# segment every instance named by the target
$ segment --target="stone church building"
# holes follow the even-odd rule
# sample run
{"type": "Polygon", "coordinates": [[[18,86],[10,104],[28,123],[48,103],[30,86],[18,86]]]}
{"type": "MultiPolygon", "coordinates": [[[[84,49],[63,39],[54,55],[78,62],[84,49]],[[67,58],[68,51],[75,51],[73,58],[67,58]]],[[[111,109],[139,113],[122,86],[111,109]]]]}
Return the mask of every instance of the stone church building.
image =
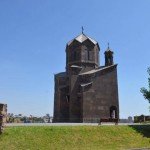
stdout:
{"type": "Polygon", "coordinates": [[[105,58],[105,65],[100,65],[100,55],[99,57],[100,47],[98,42],[89,37],[83,33],[67,43],[66,48],[66,71],[55,74],[55,82],[54,105],[54,115],[53,122],[98,122],[100,118],[119,118],[119,108],[118,95],[117,72],[117,64],[114,63],[113,58],[113,51],[108,47],[104,54],[105,58]]]}

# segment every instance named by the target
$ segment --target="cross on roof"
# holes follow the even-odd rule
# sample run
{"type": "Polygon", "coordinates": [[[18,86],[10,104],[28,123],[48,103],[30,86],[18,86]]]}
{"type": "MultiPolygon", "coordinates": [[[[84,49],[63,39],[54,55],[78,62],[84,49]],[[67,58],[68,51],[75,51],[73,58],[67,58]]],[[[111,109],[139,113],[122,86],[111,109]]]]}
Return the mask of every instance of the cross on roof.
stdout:
{"type": "Polygon", "coordinates": [[[108,43],[108,50],[109,48],[109,41],[108,43]]]}
{"type": "Polygon", "coordinates": [[[84,30],[83,26],[82,25],[82,35],[84,30]]]}

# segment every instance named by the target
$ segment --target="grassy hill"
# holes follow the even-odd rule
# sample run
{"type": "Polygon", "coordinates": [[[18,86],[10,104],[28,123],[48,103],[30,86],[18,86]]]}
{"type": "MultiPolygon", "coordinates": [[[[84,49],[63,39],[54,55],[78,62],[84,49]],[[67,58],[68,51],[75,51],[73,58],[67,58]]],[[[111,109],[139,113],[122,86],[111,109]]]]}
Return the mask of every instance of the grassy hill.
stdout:
{"type": "Polygon", "coordinates": [[[144,147],[150,147],[150,125],[146,125],[142,126],[67,126],[55,126],[43,127],[45,126],[39,127],[7,127],[5,130],[4,134],[0,135],[0,150],[85,150],[103,150],[108,149],[112,150],[119,149],[124,149],[144,147]]]}

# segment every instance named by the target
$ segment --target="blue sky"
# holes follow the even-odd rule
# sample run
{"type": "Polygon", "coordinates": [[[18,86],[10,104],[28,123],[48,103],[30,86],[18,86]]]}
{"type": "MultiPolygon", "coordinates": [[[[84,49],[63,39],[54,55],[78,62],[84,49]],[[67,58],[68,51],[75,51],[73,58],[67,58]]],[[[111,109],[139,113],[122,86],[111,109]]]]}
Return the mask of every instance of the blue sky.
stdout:
{"type": "Polygon", "coordinates": [[[149,113],[148,109],[149,105],[140,92],[140,87],[148,87],[147,82],[148,75],[146,71],[148,66],[150,66],[149,55],[150,57],[150,0],[114,0],[77,0],[75,1],[67,0],[8,0],[1,0],[0,3],[0,102],[4,102],[8,104],[8,111],[16,114],[21,113],[27,115],[44,115],[47,113],[53,114],[54,74],[65,70],[65,49],[66,43],[81,33],[81,26],[84,26],[84,33],[98,41],[101,49],[100,54],[101,65],[104,65],[104,51],[106,50],[108,41],[110,43],[110,47],[114,52],[114,60],[118,65],[119,103],[120,101],[120,117],[123,118],[130,116],[143,114],[148,115],[149,113]]]}

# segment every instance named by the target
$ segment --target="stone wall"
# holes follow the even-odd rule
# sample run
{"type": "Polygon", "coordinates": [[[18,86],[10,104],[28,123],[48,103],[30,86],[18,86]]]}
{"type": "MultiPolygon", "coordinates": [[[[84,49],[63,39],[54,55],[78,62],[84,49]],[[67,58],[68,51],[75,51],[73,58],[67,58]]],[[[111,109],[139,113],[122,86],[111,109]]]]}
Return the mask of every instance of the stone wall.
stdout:
{"type": "Polygon", "coordinates": [[[7,105],[5,104],[1,104],[0,102],[0,134],[3,132],[4,128],[4,124],[6,123],[7,115],[7,105]]]}
{"type": "Polygon", "coordinates": [[[111,107],[116,107],[116,114],[115,118],[119,118],[119,110],[118,93],[117,76],[117,72],[116,67],[113,68],[108,70],[102,71],[99,73],[94,75],[96,76],[91,80],[92,82],[92,84],[86,87],[83,92],[83,122],[98,122],[100,118],[109,118],[111,117],[110,110],[111,112],[111,107]]]}
{"type": "Polygon", "coordinates": [[[54,103],[54,117],[53,122],[68,122],[69,120],[69,93],[68,78],[64,72],[60,73],[55,75],[55,86],[54,103]]]}

